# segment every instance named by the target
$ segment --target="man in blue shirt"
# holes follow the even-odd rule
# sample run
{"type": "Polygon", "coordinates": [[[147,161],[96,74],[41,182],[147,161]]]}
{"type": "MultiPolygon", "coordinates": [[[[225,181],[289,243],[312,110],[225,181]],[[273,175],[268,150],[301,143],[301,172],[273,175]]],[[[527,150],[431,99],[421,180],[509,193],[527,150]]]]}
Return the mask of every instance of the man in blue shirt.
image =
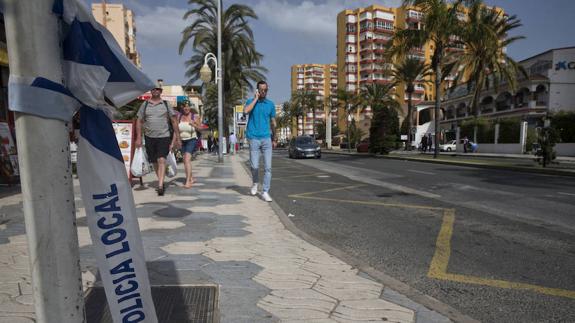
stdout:
{"type": "Polygon", "coordinates": [[[275,121],[275,104],[270,100],[266,99],[268,88],[268,84],[264,81],[257,82],[257,89],[254,98],[248,99],[244,108],[244,113],[249,116],[246,131],[246,137],[249,141],[250,151],[250,157],[253,185],[251,189],[251,194],[256,195],[258,190],[259,176],[259,165],[260,153],[264,155],[264,175],[262,191],[262,198],[268,202],[272,201],[269,192],[271,182],[272,150],[275,145],[275,141],[274,137],[276,124],[275,121]]]}

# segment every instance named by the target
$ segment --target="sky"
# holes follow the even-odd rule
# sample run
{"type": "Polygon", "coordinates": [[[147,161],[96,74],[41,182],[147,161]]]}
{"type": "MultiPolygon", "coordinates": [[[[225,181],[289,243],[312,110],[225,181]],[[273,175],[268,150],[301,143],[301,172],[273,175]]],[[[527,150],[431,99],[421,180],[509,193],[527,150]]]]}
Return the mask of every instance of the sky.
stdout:
{"type": "MultiPolygon", "coordinates": [[[[377,4],[392,7],[400,5],[402,0],[379,0],[375,1],[359,0],[223,0],[224,7],[237,3],[245,4],[254,9],[259,18],[250,22],[253,30],[257,50],[264,55],[263,66],[269,70],[266,75],[270,90],[268,97],[278,104],[290,99],[290,67],[295,64],[327,64],[336,62],[336,16],[340,11],[377,4]]],[[[141,55],[143,71],[153,80],[161,78],[168,85],[179,85],[187,83],[184,61],[192,55],[193,49],[188,45],[182,55],[178,55],[178,47],[181,40],[181,31],[192,22],[183,20],[184,13],[191,8],[187,0],[108,0],[107,3],[122,3],[135,13],[137,32],[136,38],[137,48],[141,55]]],[[[521,35],[527,37],[509,46],[507,54],[518,61],[553,48],[575,46],[574,20],[575,22],[575,0],[486,0],[486,4],[500,6],[510,15],[517,15],[523,25],[513,31],[512,36],[521,35]]],[[[102,1],[96,0],[84,0],[89,4],[102,1]]]]}

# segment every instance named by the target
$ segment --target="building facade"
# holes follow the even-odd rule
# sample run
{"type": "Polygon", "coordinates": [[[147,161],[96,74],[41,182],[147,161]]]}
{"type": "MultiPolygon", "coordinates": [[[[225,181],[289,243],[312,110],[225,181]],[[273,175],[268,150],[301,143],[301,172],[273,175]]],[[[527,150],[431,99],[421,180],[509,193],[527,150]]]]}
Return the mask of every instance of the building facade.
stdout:
{"type": "Polygon", "coordinates": [[[120,47],[124,51],[126,55],[136,66],[141,67],[141,63],[140,56],[136,48],[136,27],[133,12],[122,4],[109,4],[105,3],[96,3],[92,4],[92,13],[97,22],[102,25],[110,31],[118,43],[120,47]]]}
{"type": "Polygon", "coordinates": [[[316,110],[314,120],[314,114],[310,111],[305,111],[305,117],[298,121],[297,131],[293,134],[313,135],[313,125],[326,120],[326,116],[330,115],[335,123],[337,116],[337,111],[333,111],[332,96],[338,89],[337,68],[337,64],[300,64],[291,66],[291,92],[302,91],[310,91],[317,94],[317,99],[323,103],[320,108],[316,110]]]}
{"type": "MultiPolygon", "coordinates": [[[[384,58],[386,46],[398,28],[404,28],[417,29],[421,28],[422,13],[412,8],[401,7],[391,8],[375,5],[369,7],[343,11],[338,14],[337,21],[337,60],[338,82],[339,88],[351,92],[356,92],[367,85],[376,83],[387,84],[392,82],[393,78],[388,74],[393,67],[393,62],[384,58]]],[[[433,99],[433,84],[417,83],[412,98],[414,104],[422,101],[433,99]]],[[[408,56],[429,64],[431,60],[431,50],[428,43],[422,47],[412,49],[408,56]]],[[[407,100],[404,84],[395,88],[395,96],[407,100]]],[[[361,120],[372,116],[369,106],[364,113],[357,116],[361,120]]],[[[345,114],[341,111],[339,120],[340,128],[345,125],[345,114]]],[[[405,113],[407,108],[404,103],[405,113]]]]}
{"type": "Polygon", "coordinates": [[[489,119],[495,118],[520,117],[531,125],[533,125],[549,112],[552,113],[562,111],[575,111],[575,47],[552,49],[519,62],[527,72],[527,78],[519,74],[516,88],[512,89],[505,82],[498,89],[492,88],[482,92],[479,100],[478,111],[472,111],[470,106],[472,95],[467,88],[467,84],[460,85],[452,91],[448,91],[441,106],[443,112],[442,129],[454,129],[459,123],[476,115],[489,119]]]}

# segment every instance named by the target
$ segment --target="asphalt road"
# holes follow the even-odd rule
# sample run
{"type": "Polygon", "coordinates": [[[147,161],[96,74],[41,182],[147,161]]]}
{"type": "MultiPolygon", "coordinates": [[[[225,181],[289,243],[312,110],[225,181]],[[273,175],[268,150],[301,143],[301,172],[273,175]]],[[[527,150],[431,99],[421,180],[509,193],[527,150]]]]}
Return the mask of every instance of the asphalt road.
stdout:
{"type": "Polygon", "coordinates": [[[271,195],[298,228],[319,240],[455,308],[465,314],[483,322],[575,322],[575,178],[385,159],[325,154],[321,160],[290,160],[285,151],[274,153],[271,195]]]}

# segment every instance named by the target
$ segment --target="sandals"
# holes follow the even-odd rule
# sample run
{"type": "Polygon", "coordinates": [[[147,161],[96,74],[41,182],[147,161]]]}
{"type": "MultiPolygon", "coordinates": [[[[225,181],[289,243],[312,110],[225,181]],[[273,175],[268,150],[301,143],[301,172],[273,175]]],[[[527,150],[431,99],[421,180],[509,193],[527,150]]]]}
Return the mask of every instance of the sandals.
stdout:
{"type": "Polygon", "coordinates": [[[165,185],[166,184],[162,185],[163,186],[156,189],[158,196],[164,196],[165,190],[165,185]]]}

